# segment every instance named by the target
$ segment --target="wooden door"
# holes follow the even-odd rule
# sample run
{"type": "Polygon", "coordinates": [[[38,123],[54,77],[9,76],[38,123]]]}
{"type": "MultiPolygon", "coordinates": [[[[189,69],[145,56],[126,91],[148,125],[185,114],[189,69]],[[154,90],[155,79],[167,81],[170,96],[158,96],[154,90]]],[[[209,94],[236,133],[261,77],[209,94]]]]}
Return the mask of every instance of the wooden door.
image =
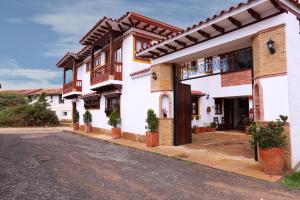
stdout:
{"type": "Polygon", "coordinates": [[[227,124],[229,129],[234,129],[234,103],[233,99],[224,99],[224,118],[225,124],[227,124]]]}
{"type": "Polygon", "coordinates": [[[191,86],[186,84],[176,83],[175,94],[175,110],[174,115],[175,113],[174,126],[174,145],[181,145],[185,144],[193,142],[192,141],[191,119],[192,110],[191,97],[191,86]]]}

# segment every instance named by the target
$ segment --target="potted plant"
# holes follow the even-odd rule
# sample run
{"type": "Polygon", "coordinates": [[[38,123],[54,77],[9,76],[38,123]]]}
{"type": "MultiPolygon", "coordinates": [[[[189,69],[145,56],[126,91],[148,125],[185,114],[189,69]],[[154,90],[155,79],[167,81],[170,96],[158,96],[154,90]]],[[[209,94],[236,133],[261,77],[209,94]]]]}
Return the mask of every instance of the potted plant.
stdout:
{"type": "Polygon", "coordinates": [[[147,118],[146,120],[147,124],[146,129],[150,130],[146,132],[146,143],[147,147],[154,147],[159,145],[159,134],[157,130],[158,126],[158,119],[153,109],[148,109],[147,114],[147,118]]]}
{"type": "Polygon", "coordinates": [[[195,124],[192,128],[192,133],[197,134],[197,130],[198,126],[196,125],[195,124]]]}
{"type": "Polygon", "coordinates": [[[91,113],[87,110],[86,111],[83,115],[83,118],[85,126],[85,131],[86,133],[90,133],[92,128],[91,124],[92,122],[92,117],[91,113]]]}
{"type": "Polygon", "coordinates": [[[112,111],[109,116],[108,124],[112,126],[114,128],[110,129],[112,130],[112,137],[113,139],[117,139],[121,138],[121,128],[116,127],[120,124],[121,121],[119,111],[117,108],[113,108],[112,111]]]}
{"type": "Polygon", "coordinates": [[[213,123],[210,123],[211,132],[215,132],[217,127],[217,124],[215,122],[211,122],[213,123]]]}
{"type": "Polygon", "coordinates": [[[254,123],[250,126],[249,130],[252,135],[250,142],[253,148],[258,144],[259,150],[259,156],[260,160],[259,161],[262,168],[265,173],[272,175],[278,175],[282,174],[283,170],[284,162],[284,148],[286,140],[286,136],[284,132],[284,128],[285,122],[281,118],[280,120],[268,122],[269,123],[254,123]]]}
{"type": "Polygon", "coordinates": [[[75,112],[73,114],[73,129],[75,130],[79,130],[79,113],[76,109],[75,112]]]}
{"type": "Polygon", "coordinates": [[[249,129],[251,124],[254,122],[252,118],[247,117],[243,119],[242,122],[244,126],[245,130],[246,133],[249,134],[249,129]]]}

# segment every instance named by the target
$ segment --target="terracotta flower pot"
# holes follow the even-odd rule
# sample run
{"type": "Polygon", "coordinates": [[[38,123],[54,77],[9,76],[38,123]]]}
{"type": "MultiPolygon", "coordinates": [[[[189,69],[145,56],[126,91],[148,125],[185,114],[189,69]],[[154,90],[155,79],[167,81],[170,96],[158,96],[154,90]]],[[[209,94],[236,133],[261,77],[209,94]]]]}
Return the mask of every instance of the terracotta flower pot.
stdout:
{"type": "Polygon", "coordinates": [[[85,132],[87,133],[91,133],[92,127],[91,125],[87,124],[85,126],[85,132]]]}
{"type": "Polygon", "coordinates": [[[111,129],[112,133],[112,137],[113,139],[117,139],[121,138],[121,128],[113,128],[111,129]]]}
{"type": "Polygon", "coordinates": [[[205,127],[198,127],[196,133],[199,134],[205,133],[206,129],[205,131],[205,127]]]}
{"type": "Polygon", "coordinates": [[[216,128],[214,127],[213,129],[211,126],[211,132],[216,132],[216,128]]]}
{"type": "Polygon", "coordinates": [[[273,148],[265,149],[259,148],[260,163],[262,167],[264,172],[271,175],[278,175],[282,174],[284,165],[284,152],[283,148],[273,148]]]}
{"type": "Polygon", "coordinates": [[[157,132],[147,132],[146,135],[146,146],[149,147],[154,147],[159,145],[159,133],[157,132]]]}
{"type": "Polygon", "coordinates": [[[79,123],[77,122],[78,123],[73,123],[73,130],[79,130],[79,123]]]}
{"type": "Polygon", "coordinates": [[[205,128],[206,132],[212,132],[212,128],[211,127],[207,127],[205,128]]]}

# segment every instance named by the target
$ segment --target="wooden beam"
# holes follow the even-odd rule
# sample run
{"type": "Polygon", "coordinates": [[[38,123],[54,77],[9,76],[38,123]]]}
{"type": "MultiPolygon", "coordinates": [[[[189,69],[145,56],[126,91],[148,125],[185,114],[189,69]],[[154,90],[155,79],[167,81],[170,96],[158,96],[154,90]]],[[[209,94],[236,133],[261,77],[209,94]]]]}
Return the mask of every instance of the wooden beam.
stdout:
{"type": "Polygon", "coordinates": [[[125,22],[121,22],[122,24],[128,27],[131,27],[131,25],[125,22]]]}
{"type": "Polygon", "coordinates": [[[279,5],[281,4],[277,3],[279,2],[275,0],[271,0],[271,2],[275,8],[282,12],[286,12],[286,10],[279,5]]]}
{"type": "Polygon", "coordinates": [[[98,39],[98,37],[91,35],[89,36],[94,39],[98,39]]]}
{"type": "Polygon", "coordinates": [[[157,26],[153,28],[152,27],[151,32],[153,32],[157,29],[159,28],[157,26]]]}
{"type": "Polygon", "coordinates": [[[171,32],[168,33],[164,36],[168,37],[173,34],[172,30],[171,32]]]}
{"type": "Polygon", "coordinates": [[[101,25],[100,27],[106,30],[109,30],[110,28],[106,26],[101,25]]]}
{"type": "Polygon", "coordinates": [[[250,15],[254,18],[259,21],[261,20],[261,15],[253,9],[251,9],[251,8],[247,10],[250,15]]]}
{"type": "Polygon", "coordinates": [[[125,32],[124,31],[123,27],[119,24],[118,23],[118,27],[121,32],[125,32]]]}
{"type": "Polygon", "coordinates": [[[189,35],[184,36],[189,40],[195,43],[198,42],[198,39],[189,35]]]}
{"type": "Polygon", "coordinates": [[[165,32],[167,30],[164,29],[160,31],[157,33],[161,34],[165,32]]]}
{"type": "Polygon", "coordinates": [[[129,21],[132,27],[136,26],[135,25],[135,24],[131,18],[128,18],[129,21]]]}
{"type": "Polygon", "coordinates": [[[96,32],[93,33],[93,34],[100,37],[101,36],[103,35],[96,32]]]}
{"type": "Polygon", "coordinates": [[[226,30],[222,27],[218,25],[214,24],[212,24],[212,27],[217,31],[221,33],[224,33],[225,31],[226,30]]]}
{"type": "Polygon", "coordinates": [[[160,54],[152,51],[149,51],[149,53],[153,55],[158,57],[159,55],[160,54]]]}
{"type": "Polygon", "coordinates": [[[241,27],[242,25],[242,23],[236,19],[232,17],[229,17],[228,19],[231,23],[237,27],[241,27]]]}
{"type": "Polygon", "coordinates": [[[168,44],[165,44],[166,47],[172,50],[176,51],[178,49],[176,47],[168,44]]]}
{"type": "Polygon", "coordinates": [[[146,24],[143,28],[145,31],[150,25],[150,24],[146,24]]]}
{"type": "Polygon", "coordinates": [[[106,33],[106,31],[100,29],[96,29],[96,31],[102,33],[106,33]]]}
{"type": "Polygon", "coordinates": [[[141,21],[137,21],[134,25],[136,28],[141,22],[141,21]]]}
{"type": "Polygon", "coordinates": [[[156,49],[161,52],[167,54],[169,52],[167,50],[157,47],[156,49]]]}
{"type": "Polygon", "coordinates": [[[204,37],[208,38],[209,39],[211,37],[210,34],[201,30],[198,30],[197,32],[204,37]]]}
{"type": "Polygon", "coordinates": [[[188,46],[187,45],[186,43],[179,40],[174,40],[174,42],[184,47],[188,46]]]}
{"type": "Polygon", "coordinates": [[[111,24],[107,21],[105,21],[105,23],[111,30],[112,28],[111,24]]]}

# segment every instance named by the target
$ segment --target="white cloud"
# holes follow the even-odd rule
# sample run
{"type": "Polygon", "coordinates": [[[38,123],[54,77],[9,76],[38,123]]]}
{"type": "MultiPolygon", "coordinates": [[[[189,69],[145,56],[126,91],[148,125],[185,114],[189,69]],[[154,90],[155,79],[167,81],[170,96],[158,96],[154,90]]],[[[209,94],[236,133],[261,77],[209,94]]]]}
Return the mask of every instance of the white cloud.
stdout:
{"type": "Polygon", "coordinates": [[[61,73],[58,69],[57,71],[45,69],[33,69],[25,67],[19,66],[19,65],[16,60],[8,58],[5,58],[1,59],[0,57],[0,82],[2,86],[2,89],[20,89],[41,88],[58,87],[61,85],[53,84],[52,81],[60,77],[61,73]]]}
{"type": "Polygon", "coordinates": [[[79,40],[101,17],[106,16],[113,18],[117,18],[124,14],[127,11],[135,11],[140,13],[177,26],[184,27],[189,26],[200,21],[202,19],[214,14],[219,10],[226,8],[230,5],[240,1],[241,0],[212,0],[208,1],[190,0],[183,1],[179,0],[170,1],[168,0],[154,0],[150,1],[130,0],[95,0],[91,1],[83,0],[74,0],[71,4],[69,0],[60,0],[56,2],[54,7],[53,3],[40,13],[32,17],[32,20],[36,23],[47,26],[53,31],[58,34],[58,39],[52,43],[47,45],[47,52],[42,53],[47,56],[62,57],[66,51],[71,51],[76,52],[80,49],[79,40]]]}
{"type": "Polygon", "coordinates": [[[13,17],[14,18],[10,18],[6,20],[7,22],[16,24],[20,23],[24,23],[22,22],[26,21],[25,18],[13,17]]]}

